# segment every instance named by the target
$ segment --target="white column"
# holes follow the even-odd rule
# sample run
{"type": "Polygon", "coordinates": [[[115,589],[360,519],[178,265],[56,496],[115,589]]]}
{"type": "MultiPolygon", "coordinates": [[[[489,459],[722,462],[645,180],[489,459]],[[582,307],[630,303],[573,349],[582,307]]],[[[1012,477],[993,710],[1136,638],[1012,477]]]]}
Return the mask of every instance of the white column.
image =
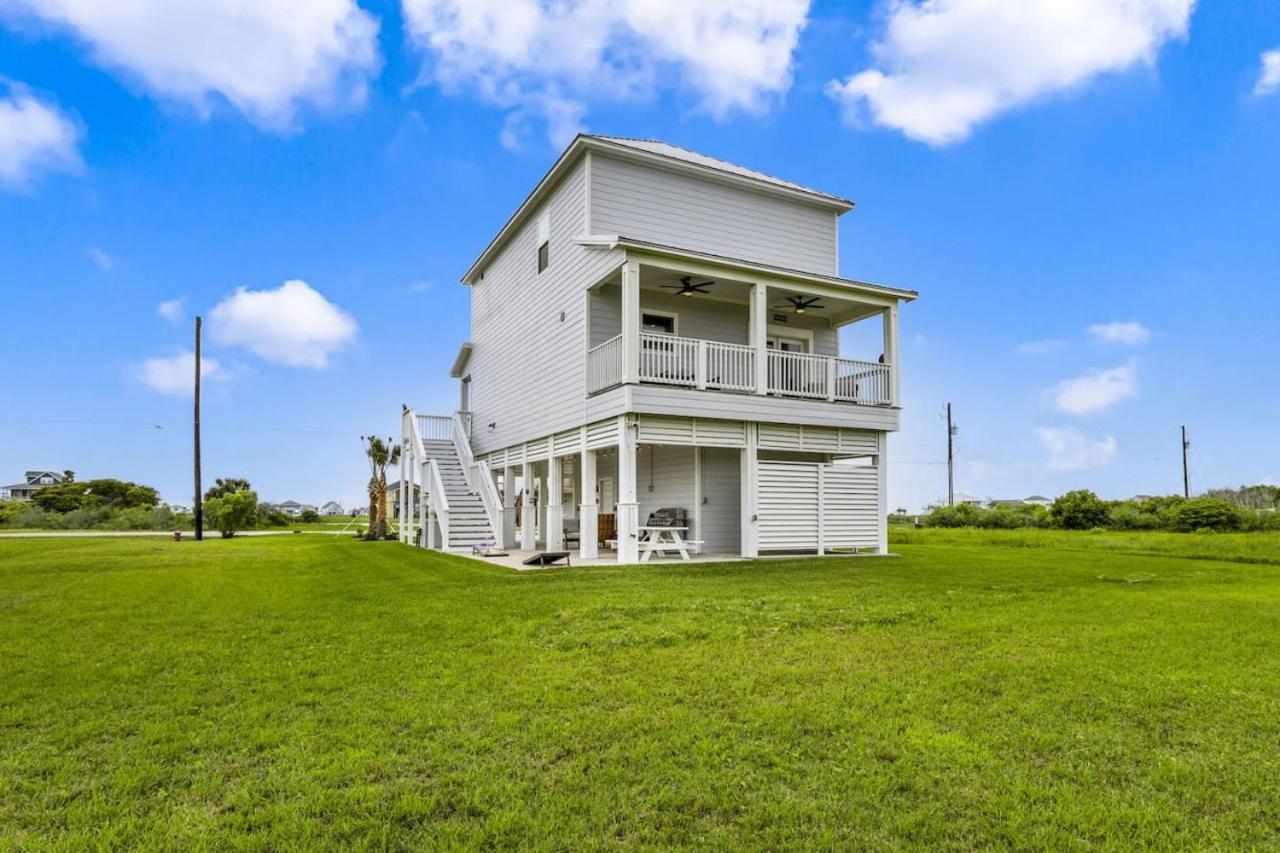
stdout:
{"type": "Polygon", "coordinates": [[[744,557],[758,557],[758,459],[757,455],[758,441],[757,424],[749,422],[746,426],[746,445],[741,452],[740,484],[741,506],[741,552],[744,557]]]}
{"type": "Polygon", "coordinates": [[[878,532],[878,552],[882,555],[888,555],[888,509],[887,489],[888,483],[887,432],[878,432],[878,451],[876,460],[878,479],[878,504],[879,508],[877,534],[878,532]]]}
{"type": "Polygon", "coordinates": [[[768,393],[768,369],[767,324],[768,317],[767,286],[761,283],[753,283],[751,287],[749,314],[749,341],[755,350],[756,371],[755,382],[757,394],[764,395],[768,393]]]}
{"type": "Polygon", "coordinates": [[[426,541],[426,528],[427,504],[424,494],[427,483],[427,468],[425,464],[416,464],[415,467],[418,481],[417,508],[417,519],[418,523],[417,532],[412,541],[416,546],[419,542],[419,536],[424,546],[426,541]]]}
{"type": "Polygon", "coordinates": [[[689,538],[701,540],[706,539],[703,535],[702,514],[703,494],[702,471],[702,456],[701,447],[694,445],[693,450],[693,480],[694,484],[693,499],[692,527],[689,538]]]}
{"type": "Polygon", "coordinates": [[[563,524],[563,457],[552,455],[548,460],[548,497],[546,511],[546,548],[550,551],[561,551],[564,547],[563,524]]]}
{"type": "Polygon", "coordinates": [[[899,307],[896,302],[891,306],[885,309],[883,313],[883,342],[884,357],[889,366],[889,397],[891,405],[900,407],[899,366],[899,325],[898,321],[899,307]]]}
{"type": "Polygon", "coordinates": [[[407,442],[402,445],[402,452],[400,456],[399,469],[399,517],[398,521],[399,541],[407,542],[404,522],[405,508],[407,504],[407,475],[409,447],[407,442]]]}
{"type": "Polygon", "coordinates": [[[521,503],[521,540],[520,547],[524,550],[534,550],[536,546],[535,532],[536,518],[536,512],[532,500],[532,493],[534,485],[533,468],[531,462],[525,461],[522,466],[522,484],[523,488],[521,503]]]}
{"type": "Polygon", "coordinates": [[[515,470],[513,466],[507,464],[503,469],[503,505],[501,539],[499,546],[504,549],[515,547],[516,539],[515,533],[516,527],[515,522],[516,518],[515,501],[516,496],[515,481],[515,470]]]}
{"type": "Polygon", "coordinates": [[[638,563],[639,555],[639,529],[637,490],[637,459],[636,432],[628,420],[627,415],[619,416],[617,533],[618,539],[618,563],[638,563]]]}
{"type": "Polygon", "coordinates": [[[581,501],[579,509],[580,541],[580,557],[585,560],[598,558],[598,506],[596,502],[597,461],[596,451],[584,449],[581,454],[580,475],[580,491],[581,501]]]}
{"type": "Polygon", "coordinates": [[[537,522],[535,540],[541,540],[545,549],[547,546],[547,527],[546,522],[547,492],[547,484],[545,475],[537,475],[538,487],[536,491],[536,515],[537,522]]]}
{"type": "Polygon", "coordinates": [[[640,344],[639,339],[641,323],[640,310],[640,269],[638,261],[626,261],[622,266],[621,287],[621,332],[623,340],[623,383],[634,383],[639,381],[640,344]]]}

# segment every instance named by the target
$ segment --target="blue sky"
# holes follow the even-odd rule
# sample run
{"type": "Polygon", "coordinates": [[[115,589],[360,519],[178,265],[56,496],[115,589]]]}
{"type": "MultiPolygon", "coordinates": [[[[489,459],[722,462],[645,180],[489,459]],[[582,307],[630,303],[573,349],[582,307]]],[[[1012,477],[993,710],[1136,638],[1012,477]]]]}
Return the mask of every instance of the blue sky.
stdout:
{"type": "Polygon", "coordinates": [[[366,474],[357,436],[396,432],[399,403],[446,412],[457,398],[446,371],[467,329],[467,291],[456,280],[577,129],[664,139],[858,200],[842,225],[841,273],[920,291],[903,313],[904,430],[892,439],[891,501],[915,508],[945,491],[943,403],[953,402],[959,427],[958,488],[996,498],[1085,486],[1114,497],[1179,489],[1178,425],[1191,430],[1193,489],[1280,479],[1276,368],[1280,286],[1280,4],[1167,0],[995,3],[949,0],[899,5],[750,0],[727,18],[706,2],[578,0],[570,17],[534,1],[307,2],[288,12],[232,13],[230,0],[194,0],[178,11],[152,0],[125,12],[83,0],[0,0],[0,315],[14,340],[0,366],[0,482],[30,467],[74,468],[82,477],[115,476],[155,484],[170,501],[189,504],[190,400],[167,385],[167,362],[189,349],[192,313],[211,315],[207,354],[219,367],[206,384],[205,476],[248,476],[264,499],[358,502],[366,474]],[[283,306],[289,322],[262,321],[283,306]]]}

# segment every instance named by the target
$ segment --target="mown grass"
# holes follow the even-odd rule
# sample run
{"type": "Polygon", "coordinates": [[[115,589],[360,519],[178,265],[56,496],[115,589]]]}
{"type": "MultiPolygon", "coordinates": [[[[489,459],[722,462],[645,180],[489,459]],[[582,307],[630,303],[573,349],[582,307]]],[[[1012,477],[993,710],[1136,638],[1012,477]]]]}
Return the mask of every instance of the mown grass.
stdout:
{"type": "MultiPolygon", "coordinates": [[[[899,558],[584,569],[523,574],[385,543],[307,536],[181,543],[141,540],[0,541],[0,846],[219,848],[516,846],[549,849],[628,846],[777,847],[1273,847],[1280,843],[1280,666],[1280,574],[1269,564],[1074,548],[1079,539],[1027,548],[910,533],[899,558]]],[[[1213,547],[1220,537],[1183,537],[1213,547]]]]}

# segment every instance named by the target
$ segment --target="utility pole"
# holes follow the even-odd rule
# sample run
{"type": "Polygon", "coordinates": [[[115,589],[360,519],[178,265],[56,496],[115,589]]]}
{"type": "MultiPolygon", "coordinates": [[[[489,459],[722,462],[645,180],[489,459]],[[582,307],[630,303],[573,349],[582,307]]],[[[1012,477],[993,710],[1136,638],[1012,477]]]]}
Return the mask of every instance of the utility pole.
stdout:
{"type": "Polygon", "coordinates": [[[1187,438],[1187,430],[1185,424],[1181,428],[1182,460],[1183,474],[1184,498],[1190,498],[1189,489],[1188,456],[1187,452],[1190,444],[1187,438]]]}
{"type": "Polygon", "coordinates": [[[956,428],[952,421],[952,407],[949,401],[946,406],[947,432],[947,457],[948,479],[948,507],[954,506],[954,493],[953,438],[956,433],[956,428]]]}
{"type": "Polygon", "coordinates": [[[194,495],[193,512],[194,536],[197,541],[203,541],[202,485],[201,478],[201,442],[200,419],[201,395],[201,339],[202,317],[195,316],[194,358],[194,408],[193,417],[194,439],[194,495]]]}

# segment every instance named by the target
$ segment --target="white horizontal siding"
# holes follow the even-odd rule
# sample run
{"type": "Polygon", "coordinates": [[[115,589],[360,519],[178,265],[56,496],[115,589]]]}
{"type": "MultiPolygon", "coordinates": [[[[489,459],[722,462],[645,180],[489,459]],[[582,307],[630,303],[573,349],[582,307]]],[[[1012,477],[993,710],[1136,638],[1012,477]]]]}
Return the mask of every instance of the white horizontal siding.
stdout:
{"type": "Polygon", "coordinates": [[[582,423],[585,361],[584,344],[585,302],[582,294],[587,284],[600,280],[621,261],[621,252],[586,248],[573,243],[585,227],[586,182],[584,165],[579,163],[481,272],[483,276],[472,285],[472,353],[470,361],[473,420],[479,426],[472,435],[475,452],[483,453],[577,426],[582,423]],[[545,211],[550,217],[550,264],[540,275],[536,266],[537,222],[545,211]]]}
{"type": "Polygon", "coordinates": [[[824,473],[823,516],[824,548],[875,548],[879,546],[879,525],[888,521],[880,518],[878,479],[881,469],[876,467],[833,465],[827,467],[824,473]]]}
{"type": "Polygon", "coordinates": [[[838,275],[836,253],[836,217],[831,209],[788,200],[651,165],[631,162],[593,153],[591,184],[591,233],[612,234],[713,254],[828,275],[838,275]]]}
{"type": "Polygon", "coordinates": [[[761,550],[806,550],[848,548],[875,548],[879,546],[879,526],[888,522],[880,516],[879,481],[882,471],[880,467],[770,460],[760,460],[759,465],[759,546],[761,550]]]}

